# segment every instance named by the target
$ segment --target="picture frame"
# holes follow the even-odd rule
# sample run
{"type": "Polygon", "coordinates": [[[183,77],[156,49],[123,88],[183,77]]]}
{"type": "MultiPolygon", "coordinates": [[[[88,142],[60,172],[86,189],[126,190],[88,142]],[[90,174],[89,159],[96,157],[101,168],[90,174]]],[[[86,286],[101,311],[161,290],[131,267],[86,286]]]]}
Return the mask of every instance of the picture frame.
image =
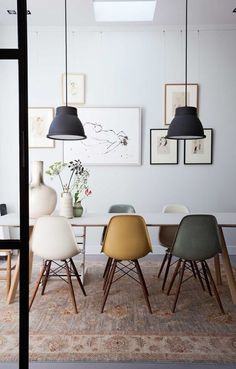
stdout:
{"type": "Polygon", "coordinates": [[[211,128],[206,128],[205,130],[204,128],[204,133],[207,137],[203,139],[184,141],[184,164],[188,165],[189,164],[212,164],[213,162],[213,129],[211,128]]]}
{"type": "Polygon", "coordinates": [[[78,109],[78,115],[83,125],[87,139],[79,141],[65,141],[64,146],[64,157],[66,162],[79,158],[84,165],[141,165],[141,109],[137,107],[82,107],[78,109]]]}
{"type": "MultiPolygon", "coordinates": [[[[176,108],[185,105],[185,84],[165,84],[165,108],[164,121],[165,125],[169,125],[174,117],[176,108]]],[[[190,83],[192,84],[187,84],[187,104],[188,106],[192,106],[198,108],[198,84],[194,83],[190,83]]]]}
{"type": "Polygon", "coordinates": [[[29,144],[29,148],[55,148],[55,141],[46,137],[51,123],[54,117],[54,108],[50,107],[32,107],[28,109],[28,120],[29,144]]]}
{"type": "Polygon", "coordinates": [[[169,140],[165,138],[166,135],[168,130],[167,129],[163,129],[159,128],[161,129],[150,129],[150,164],[152,165],[171,164],[178,164],[178,140],[169,140]]]}
{"type": "MultiPolygon", "coordinates": [[[[83,74],[68,73],[67,76],[68,94],[67,99],[67,103],[70,104],[84,104],[85,102],[85,75],[83,74]]],[[[66,105],[66,81],[65,74],[62,74],[62,103],[66,105]]]]}

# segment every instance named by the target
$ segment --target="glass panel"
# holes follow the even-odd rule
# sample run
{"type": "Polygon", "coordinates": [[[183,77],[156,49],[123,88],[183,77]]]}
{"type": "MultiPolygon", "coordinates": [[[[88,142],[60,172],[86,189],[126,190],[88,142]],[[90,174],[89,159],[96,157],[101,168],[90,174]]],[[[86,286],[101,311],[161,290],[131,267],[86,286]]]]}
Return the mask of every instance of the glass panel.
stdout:
{"type": "Polygon", "coordinates": [[[17,13],[16,15],[17,7],[17,0],[1,0],[0,3],[0,10],[1,14],[0,21],[0,48],[18,48],[17,31],[17,13]]]}
{"type": "MultiPolygon", "coordinates": [[[[18,258],[18,249],[13,251],[6,251],[4,256],[3,253],[0,258],[0,325],[1,329],[0,342],[0,368],[4,368],[9,367],[5,364],[11,361],[11,363],[15,362],[17,367],[13,366],[11,367],[16,368],[19,366],[17,364],[19,360],[19,293],[17,288],[16,295],[12,300],[10,304],[8,304],[8,300],[10,296],[8,289],[10,284],[9,277],[10,275],[9,268],[14,266],[17,262],[18,258]]],[[[14,273],[16,272],[16,268],[11,271],[11,283],[14,279],[14,273]]]]}
{"type": "Polygon", "coordinates": [[[0,239],[19,239],[19,216],[19,120],[18,97],[18,62],[14,60],[0,60],[0,79],[1,83],[0,92],[0,179],[0,210],[1,214],[0,219],[0,239]]]}

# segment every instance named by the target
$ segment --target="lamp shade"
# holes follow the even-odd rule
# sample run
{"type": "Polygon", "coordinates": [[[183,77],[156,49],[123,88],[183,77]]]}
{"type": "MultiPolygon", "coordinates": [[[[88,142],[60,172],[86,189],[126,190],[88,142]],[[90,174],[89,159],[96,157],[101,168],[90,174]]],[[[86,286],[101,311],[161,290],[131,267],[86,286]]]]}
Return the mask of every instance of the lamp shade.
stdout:
{"type": "Polygon", "coordinates": [[[73,107],[67,106],[60,106],[62,107],[57,107],[56,111],[56,115],[51,124],[49,130],[47,137],[48,138],[56,140],[82,140],[87,138],[85,134],[83,126],[77,115],[77,109],[73,107]]]}
{"type": "Polygon", "coordinates": [[[180,107],[176,108],[175,116],[170,125],[167,134],[166,138],[170,139],[185,140],[201,139],[206,137],[204,134],[204,130],[200,121],[197,115],[197,108],[189,106],[180,107]]]}

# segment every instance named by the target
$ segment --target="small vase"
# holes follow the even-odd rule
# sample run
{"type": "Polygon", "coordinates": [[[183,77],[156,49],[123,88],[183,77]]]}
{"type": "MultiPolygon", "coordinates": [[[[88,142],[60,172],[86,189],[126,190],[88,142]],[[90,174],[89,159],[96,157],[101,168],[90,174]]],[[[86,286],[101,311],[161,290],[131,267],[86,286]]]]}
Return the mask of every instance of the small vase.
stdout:
{"type": "Polygon", "coordinates": [[[64,192],[61,194],[60,205],[60,215],[63,216],[67,218],[73,218],[73,207],[72,196],[70,192],[64,192]]]}
{"type": "Polygon", "coordinates": [[[74,217],[81,217],[83,213],[83,208],[81,204],[81,202],[78,202],[77,204],[73,206],[73,213],[74,217]]]}
{"type": "Polygon", "coordinates": [[[56,191],[52,188],[44,184],[43,177],[43,161],[33,161],[31,171],[31,182],[29,188],[29,218],[37,218],[44,215],[50,215],[55,209],[57,200],[57,196],[56,191]]]}

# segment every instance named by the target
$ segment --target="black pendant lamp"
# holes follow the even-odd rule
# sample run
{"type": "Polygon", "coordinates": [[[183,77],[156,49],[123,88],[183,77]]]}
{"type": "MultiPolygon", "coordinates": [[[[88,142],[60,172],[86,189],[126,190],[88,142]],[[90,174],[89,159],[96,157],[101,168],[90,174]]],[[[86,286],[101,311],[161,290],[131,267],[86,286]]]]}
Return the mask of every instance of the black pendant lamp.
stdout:
{"type": "Polygon", "coordinates": [[[182,140],[186,140],[201,139],[205,138],[204,131],[201,123],[197,115],[197,111],[196,107],[187,106],[187,29],[188,7],[188,0],[186,0],[186,16],[185,39],[185,106],[176,108],[175,116],[171,123],[168,130],[166,138],[171,139],[182,140]]]}
{"type": "Polygon", "coordinates": [[[66,106],[57,107],[56,111],[56,115],[51,124],[49,130],[47,137],[48,138],[56,140],[64,140],[62,141],[71,140],[82,140],[87,138],[85,134],[83,126],[80,120],[77,115],[77,108],[68,106],[68,94],[67,61],[67,0],[65,0],[65,75],[66,97],[66,106]]]}

